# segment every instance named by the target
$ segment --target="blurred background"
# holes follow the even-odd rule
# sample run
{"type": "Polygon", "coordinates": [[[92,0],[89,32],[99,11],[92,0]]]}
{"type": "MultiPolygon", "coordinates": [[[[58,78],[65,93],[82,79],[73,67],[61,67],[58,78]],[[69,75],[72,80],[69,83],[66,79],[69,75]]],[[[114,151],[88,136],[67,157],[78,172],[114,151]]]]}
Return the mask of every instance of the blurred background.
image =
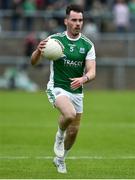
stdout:
{"type": "Polygon", "coordinates": [[[110,89],[123,90],[127,89],[134,90],[135,86],[134,80],[135,74],[135,6],[135,0],[62,0],[0,0],[0,89],[20,89],[33,92],[44,88],[48,80],[49,72],[49,62],[44,60],[38,65],[33,68],[30,64],[30,56],[40,40],[45,38],[50,34],[64,31],[65,29],[63,22],[65,15],[65,7],[70,3],[77,3],[82,5],[85,10],[85,21],[83,31],[84,34],[90,38],[95,45],[97,57],[97,75],[96,80],[86,86],[89,89],[110,89]]]}

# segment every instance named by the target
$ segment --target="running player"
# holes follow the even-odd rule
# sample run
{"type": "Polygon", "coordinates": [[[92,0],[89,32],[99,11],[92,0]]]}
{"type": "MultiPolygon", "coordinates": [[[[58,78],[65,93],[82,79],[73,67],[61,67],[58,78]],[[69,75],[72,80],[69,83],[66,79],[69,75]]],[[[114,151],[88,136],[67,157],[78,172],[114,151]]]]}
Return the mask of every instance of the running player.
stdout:
{"type": "MultiPolygon", "coordinates": [[[[83,10],[81,6],[74,4],[70,4],[66,9],[66,16],[64,20],[64,23],[66,27],[66,31],[64,32],[51,35],[49,38],[53,38],[59,40],[63,44],[64,48],[64,56],[56,61],[51,61],[50,68],[50,77],[49,81],[47,85],[47,93],[49,101],[59,110],[60,116],[58,122],[58,130],[56,134],[55,140],[54,147],[55,156],[53,161],[59,173],[66,173],[67,171],[66,167],[65,158],[69,151],[73,145],[76,139],[80,124],[81,116],[83,112],[83,85],[88,82],[92,81],[96,75],[96,62],[95,49],[93,43],[81,33],[83,25],[83,10]]],[[[37,63],[41,57],[42,50],[47,42],[48,38],[41,41],[38,45],[36,50],[32,53],[31,62],[33,65],[37,63]]]]}

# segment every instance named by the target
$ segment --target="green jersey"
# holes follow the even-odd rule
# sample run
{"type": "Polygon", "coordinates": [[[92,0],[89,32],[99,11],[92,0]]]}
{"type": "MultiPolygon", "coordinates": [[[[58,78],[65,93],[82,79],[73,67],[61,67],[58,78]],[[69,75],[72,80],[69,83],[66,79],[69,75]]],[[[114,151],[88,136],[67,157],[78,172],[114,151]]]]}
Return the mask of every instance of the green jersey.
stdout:
{"type": "Polygon", "coordinates": [[[70,78],[75,78],[83,76],[85,68],[85,64],[86,60],[95,60],[95,52],[93,43],[87,38],[84,35],[80,34],[80,36],[76,39],[72,39],[68,37],[67,32],[62,32],[64,33],[59,33],[49,36],[52,38],[59,40],[62,44],[64,48],[64,56],[59,59],[55,61],[51,61],[50,70],[50,79],[47,86],[48,89],[55,87],[59,87],[62,88],[67,91],[73,93],[82,93],[82,86],[75,90],[71,89],[70,86],[71,82],[70,78]]]}

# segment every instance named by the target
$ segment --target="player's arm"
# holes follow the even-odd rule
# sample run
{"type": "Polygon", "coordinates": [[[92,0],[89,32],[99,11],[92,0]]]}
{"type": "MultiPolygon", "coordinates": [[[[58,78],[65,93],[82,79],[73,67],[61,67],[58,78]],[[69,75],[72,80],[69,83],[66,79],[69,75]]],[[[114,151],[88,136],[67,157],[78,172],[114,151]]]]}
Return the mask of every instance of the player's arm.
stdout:
{"type": "Polygon", "coordinates": [[[45,47],[47,40],[48,39],[40,41],[40,43],[38,45],[36,49],[32,54],[31,59],[31,64],[34,65],[38,63],[42,55],[42,51],[45,47]]]}
{"type": "Polygon", "coordinates": [[[86,72],[84,76],[85,78],[85,82],[83,83],[86,83],[93,80],[96,76],[96,61],[94,60],[87,60],[86,63],[86,72]]]}
{"type": "Polygon", "coordinates": [[[91,48],[88,52],[86,58],[85,71],[86,69],[85,75],[82,76],[82,77],[70,79],[72,80],[71,84],[71,88],[74,89],[76,89],[83,85],[83,84],[93,80],[95,78],[96,74],[96,62],[95,60],[96,58],[94,45],[93,44],[91,48]]]}
{"type": "Polygon", "coordinates": [[[81,77],[75,78],[71,78],[71,82],[72,80],[71,84],[71,88],[75,90],[76,89],[83,85],[83,84],[91,81],[95,78],[96,74],[96,61],[94,60],[86,60],[86,66],[85,70],[86,68],[86,73],[81,77]]]}

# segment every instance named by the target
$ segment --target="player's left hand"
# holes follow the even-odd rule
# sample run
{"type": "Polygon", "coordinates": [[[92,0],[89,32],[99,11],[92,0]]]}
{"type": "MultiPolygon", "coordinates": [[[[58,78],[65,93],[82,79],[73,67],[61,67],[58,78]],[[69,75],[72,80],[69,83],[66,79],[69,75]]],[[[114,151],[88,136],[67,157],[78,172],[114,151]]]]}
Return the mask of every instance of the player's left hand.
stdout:
{"type": "Polygon", "coordinates": [[[84,82],[85,84],[86,79],[84,77],[81,77],[77,78],[70,78],[71,82],[72,81],[70,85],[71,89],[75,90],[79,88],[79,87],[83,85],[84,82]]]}

